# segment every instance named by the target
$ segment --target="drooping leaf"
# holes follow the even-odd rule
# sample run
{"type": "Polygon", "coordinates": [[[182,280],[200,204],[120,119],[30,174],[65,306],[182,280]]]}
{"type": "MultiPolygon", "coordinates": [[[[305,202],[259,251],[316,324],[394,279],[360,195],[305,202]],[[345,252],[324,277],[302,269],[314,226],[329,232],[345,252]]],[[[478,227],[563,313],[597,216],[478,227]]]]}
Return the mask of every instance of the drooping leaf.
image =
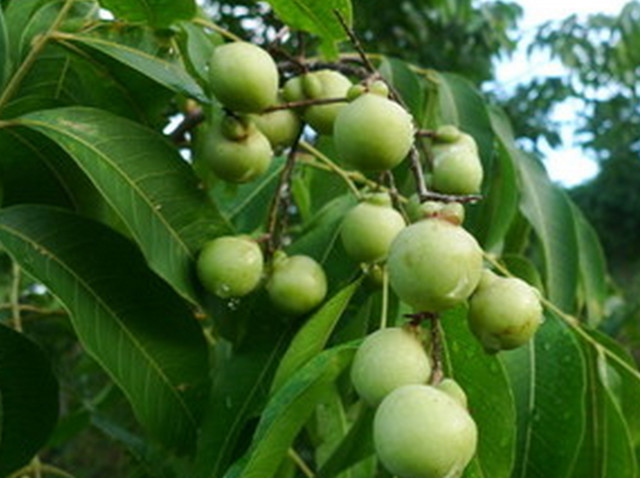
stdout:
{"type": "Polygon", "coordinates": [[[293,29],[306,31],[321,37],[328,45],[347,36],[333,11],[338,11],[350,26],[352,18],[352,8],[350,0],[269,0],[268,2],[281,20],[293,29]]]}
{"type": "Polygon", "coordinates": [[[272,393],[276,391],[298,370],[307,362],[324,349],[334,328],[360,284],[361,280],[357,280],[336,294],[332,298],[325,302],[323,306],[308,319],[306,323],[296,334],[279,365],[271,387],[272,393]]]}
{"type": "Polygon", "coordinates": [[[222,43],[222,38],[216,33],[205,32],[203,28],[198,26],[191,22],[186,21],[182,21],[177,24],[179,31],[178,39],[181,49],[182,55],[189,70],[192,75],[200,80],[204,84],[208,83],[209,79],[207,66],[210,58],[216,46],[222,43]]]}
{"type": "MultiPolygon", "coordinates": [[[[196,458],[196,477],[201,478],[219,478],[236,457],[246,449],[253,427],[268,397],[271,381],[279,360],[286,349],[292,334],[291,327],[279,322],[276,314],[269,305],[264,295],[260,295],[256,298],[247,298],[239,309],[228,311],[227,316],[220,317],[220,321],[229,321],[240,322],[245,326],[235,331],[235,346],[226,341],[220,341],[215,347],[213,380],[211,393],[201,431],[196,458]]],[[[214,309],[211,314],[219,315],[214,309]]]]}
{"type": "Polygon", "coordinates": [[[101,6],[111,11],[118,18],[134,23],[144,22],[156,27],[166,27],[179,20],[187,20],[192,18],[196,12],[196,5],[194,0],[100,0],[101,6]]]}
{"type": "Polygon", "coordinates": [[[192,264],[195,254],[204,242],[229,230],[219,213],[198,187],[195,176],[176,150],[158,134],[137,124],[102,111],[89,108],[71,107],[31,113],[21,118],[20,123],[47,136],[60,145],[87,175],[106,200],[120,216],[143,251],[151,266],[155,270],[183,296],[195,301],[192,274],[192,264]]]}
{"type": "Polygon", "coordinates": [[[21,58],[21,52],[22,36],[26,30],[26,26],[30,18],[38,6],[42,5],[44,0],[23,0],[18,2],[13,1],[7,6],[4,13],[8,44],[12,46],[9,51],[11,64],[15,65],[18,64],[21,58]]]}
{"type": "Polygon", "coordinates": [[[585,303],[587,316],[589,324],[595,326],[600,322],[604,314],[604,302],[607,297],[606,264],[603,250],[597,234],[578,207],[571,203],[575,226],[579,251],[579,274],[580,284],[585,303]]]}
{"type": "Polygon", "coordinates": [[[523,214],[531,224],[541,244],[544,256],[544,274],[547,293],[552,302],[565,311],[572,311],[575,305],[575,299],[578,280],[578,248],[572,211],[566,194],[550,182],[542,166],[530,156],[516,151],[517,157],[515,162],[521,188],[521,203],[520,208],[523,214]]]}
{"type": "Polygon", "coordinates": [[[200,86],[187,72],[181,65],[151,54],[143,50],[137,49],[109,38],[79,34],[58,33],[58,38],[68,41],[81,44],[103,53],[171,90],[205,103],[210,101],[200,86]]]}
{"type": "Polygon", "coordinates": [[[58,384],[47,358],[39,347],[21,334],[0,324],[0,476],[4,476],[28,463],[31,459],[45,443],[54,429],[58,414],[58,384]]]}
{"type": "Polygon", "coordinates": [[[274,475],[298,433],[310,417],[316,406],[324,397],[327,389],[351,362],[357,348],[357,344],[351,343],[338,346],[323,352],[310,361],[294,375],[270,399],[263,412],[259,423],[253,436],[252,444],[246,455],[225,474],[225,478],[269,478],[274,475]]]}
{"type": "Polygon", "coordinates": [[[478,427],[478,447],[476,456],[477,472],[479,477],[492,478],[510,478],[515,458],[515,428],[516,416],[513,397],[506,371],[497,357],[486,354],[477,340],[471,333],[467,325],[466,316],[467,310],[461,307],[442,314],[441,323],[444,333],[448,374],[458,382],[467,394],[470,412],[478,427]]]}
{"type": "Polygon", "coordinates": [[[72,324],[84,348],[105,369],[127,397],[138,419],[157,439],[174,448],[187,449],[193,447],[208,376],[206,347],[202,333],[186,304],[159,278],[149,270],[138,250],[129,242],[105,226],[69,212],[42,206],[23,205],[4,209],[0,213],[0,242],[24,270],[47,286],[69,310],[72,324]]]}
{"type": "Polygon", "coordinates": [[[585,411],[586,373],[584,360],[579,344],[573,335],[559,319],[549,314],[537,333],[534,340],[528,344],[512,351],[500,352],[499,357],[508,371],[516,403],[517,417],[517,449],[515,466],[512,476],[518,478],[569,477],[572,470],[584,436],[585,426],[585,411]]]}
{"type": "Polygon", "coordinates": [[[620,379],[615,369],[608,364],[605,356],[601,349],[594,349],[591,344],[583,343],[583,349],[586,359],[587,374],[586,413],[585,437],[583,443],[581,453],[576,462],[572,477],[597,478],[632,478],[637,476],[637,467],[634,450],[629,428],[625,419],[620,402],[616,397],[615,387],[620,379]]]}

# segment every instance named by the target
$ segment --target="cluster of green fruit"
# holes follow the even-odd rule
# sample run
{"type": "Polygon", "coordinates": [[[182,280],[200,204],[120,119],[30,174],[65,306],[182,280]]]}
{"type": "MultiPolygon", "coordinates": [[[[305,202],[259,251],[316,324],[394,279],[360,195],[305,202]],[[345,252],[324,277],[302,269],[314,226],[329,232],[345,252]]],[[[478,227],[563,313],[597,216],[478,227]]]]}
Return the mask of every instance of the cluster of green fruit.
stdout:
{"type": "MultiPolygon", "coordinates": [[[[265,172],[275,148],[288,148],[297,139],[303,124],[308,124],[320,134],[331,134],[340,160],[365,173],[390,170],[402,162],[413,148],[415,133],[412,117],[401,105],[389,98],[388,85],[378,80],[353,85],[343,74],[329,70],[310,72],[288,79],[279,92],[279,72],[269,53],[249,43],[235,42],[216,48],[210,63],[212,92],[228,112],[216,121],[205,140],[204,155],[217,177],[232,182],[248,182],[265,172]],[[280,101],[292,102],[292,109],[263,112],[280,101]]],[[[489,353],[515,348],[529,341],[541,322],[542,311],[537,291],[519,279],[500,277],[483,267],[483,251],[472,235],[463,228],[464,208],[459,202],[425,202],[408,211],[414,222],[408,226],[387,192],[369,191],[342,221],[341,240],[347,254],[370,271],[387,269],[390,287],[400,299],[418,312],[438,313],[469,301],[469,327],[489,353]]],[[[476,451],[477,428],[467,409],[465,392],[451,379],[432,378],[432,363],[421,340],[418,326],[383,328],[365,339],[355,357],[350,377],[357,392],[369,405],[377,406],[374,424],[374,441],[379,459],[391,472],[403,478],[453,478],[460,475],[476,451]]],[[[223,298],[243,297],[264,283],[272,303],[285,314],[303,316],[324,301],[328,283],[322,267],[312,258],[300,255],[290,257],[278,250],[266,265],[261,247],[255,240],[245,236],[218,238],[205,245],[197,261],[197,273],[206,290],[223,298]]],[[[443,194],[464,195],[479,193],[484,173],[474,138],[447,124],[433,133],[430,187],[443,194]]]]}

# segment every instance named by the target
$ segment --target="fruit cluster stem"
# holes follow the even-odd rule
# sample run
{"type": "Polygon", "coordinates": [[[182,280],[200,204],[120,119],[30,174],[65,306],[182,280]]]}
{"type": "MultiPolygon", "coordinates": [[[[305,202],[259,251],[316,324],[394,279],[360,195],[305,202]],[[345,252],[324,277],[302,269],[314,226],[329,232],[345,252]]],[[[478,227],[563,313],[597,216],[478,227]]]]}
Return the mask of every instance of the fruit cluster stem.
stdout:
{"type": "Polygon", "coordinates": [[[345,102],[349,100],[345,97],[340,97],[338,98],[324,98],[310,99],[288,102],[282,103],[277,105],[271,106],[263,110],[262,113],[267,113],[280,110],[288,109],[292,109],[302,107],[317,105],[321,105],[345,102]]]}

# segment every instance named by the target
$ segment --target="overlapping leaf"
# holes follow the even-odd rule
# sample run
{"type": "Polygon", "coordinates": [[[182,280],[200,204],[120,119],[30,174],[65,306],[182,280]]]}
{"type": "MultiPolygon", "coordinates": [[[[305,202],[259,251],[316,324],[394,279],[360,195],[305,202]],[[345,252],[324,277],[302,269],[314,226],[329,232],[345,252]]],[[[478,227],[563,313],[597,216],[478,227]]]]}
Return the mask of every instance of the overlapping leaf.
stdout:
{"type": "Polygon", "coordinates": [[[0,324],[0,476],[4,476],[28,463],[37,452],[46,442],[55,425],[58,414],[58,385],[50,365],[42,350],[23,335],[0,324]]]}
{"type": "Polygon", "coordinates": [[[80,341],[86,349],[110,375],[127,397],[139,421],[158,439],[170,446],[181,449],[193,447],[208,375],[206,346],[202,333],[185,303],[159,278],[150,271],[136,248],[129,242],[106,227],[69,212],[42,206],[25,205],[4,209],[0,214],[0,243],[26,271],[49,288],[69,310],[72,323],[80,341]]]}
{"type": "Polygon", "coordinates": [[[166,27],[179,20],[187,20],[193,17],[196,12],[196,5],[194,0],[100,0],[101,6],[112,11],[116,17],[135,23],[145,22],[155,27],[166,27]]]}
{"type": "Polygon", "coordinates": [[[192,277],[192,264],[194,255],[205,241],[229,230],[214,206],[198,188],[195,176],[176,150],[158,134],[140,125],[99,110],[77,107],[34,112],[21,118],[20,123],[47,136],[61,146],[86,174],[107,201],[121,217],[140,246],[152,267],[183,296],[195,300],[192,277]]]}

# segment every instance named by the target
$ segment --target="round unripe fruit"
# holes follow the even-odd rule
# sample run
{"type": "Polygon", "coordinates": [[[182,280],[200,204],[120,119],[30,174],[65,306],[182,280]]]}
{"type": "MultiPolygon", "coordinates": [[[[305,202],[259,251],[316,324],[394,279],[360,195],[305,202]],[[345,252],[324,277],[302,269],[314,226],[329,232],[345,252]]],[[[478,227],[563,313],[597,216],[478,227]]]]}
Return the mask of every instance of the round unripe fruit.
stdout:
{"type": "Polygon", "coordinates": [[[291,102],[300,101],[305,99],[305,92],[304,92],[302,76],[297,76],[292,78],[291,78],[284,83],[282,91],[282,96],[285,102],[291,102]]]}
{"type": "Polygon", "coordinates": [[[525,343],[534,335],[542,321],[542,308],[537,291],[521,279],[500,277],[487,270],[483,274],[483,278],[477,290],[471,298],[468,317],[471,330],[478,338],[487,352],[494,352],[516,348],[525,343]]]}
{"type": "Polygon", "coordinates": [[[390,169],[399,164],[406,156],[412,146],[414,133],[411,117],[400,105],[379,95],[369,93],[361,96],[343,108],[337,116],[334,128],[334,141],[339,156],[360,170],[369,171],[378,171],[390,169]]]}
{"type": "Polygon", "coordinates": [[[435,141],[443,143],[452,143],[456,141],[460,137],[461,133],[457,127],[453,125],[445,125],[438,127],[435,133],[435,141]]]}
{"type": "Polygon", "coordinates": [[[197,274],[201,283],[206,290],[222,298],[241,297],[246,295],[255,289],[260,282],[263,271],[263,254],[258,244],[249,238],[240,236],[223,236],[205,244],[198,257],[196,265],[197,274]]]}
{"type": "Polygon", "coordinates": [[[480,279],[482,271],[482,251],[474,237],[461,227],[437,218],[422,220],[404,229],[396,238],[391,246],[387,263],[389,272],[390,285],[400,299],[419,311],[437,312],[458,305],[469,297],[476,287],[480,279]]]}
{"type": "Polygon", "coordinates": [[[371,93],[376,94],[385,98],[387,98],[389,94],[389,88],[387,84],[383,81],[379,80],[375,80],[368,88],[371,93]]]}
{"type": "Polygon", "coordinates": [[[454,141],[433,146],[433,163],[432,186],[438,191],[448,194],[472,194],[480,192],[483,176],[483,170],[476,144],[472,137],[460,132],[460,136],[454,141]]]}
{"type": "Polygon", "coordinates": [[[210,83],[213,94],[225,107],[238,112],[258,112],[276,103],[278,88],[278,71],[275,63],[270,55],[264,50],[259,47],[247,42],[233,42],[216,47],[209,62],[210,72],[210,83]]]}
{"type": "Polygon", "coordinates": [[[252,123],[245,129],[244,138],[240,134],[238,140],[231,140],[226,137],[231,133],[222,129],[222,123],[218,120],[200,143],[199,156],[206,161],[216,175],[223,180],[235,183],[243,183],[251,181],[265,172],[269,166],[273,155],[272,149],[268,140],[252,123]]]}
{"type": "Polygon", "coordinates": [[[350,257],[359,262],[377,262],[385,259],[392,241],[405,226],[405,222],[401,214],[392,207],[389,195],[385,193],[379,193],[371,196],[356,206],[348,212],[342,224],[341,237],[344,248],[350,257]]]}
{"type": "Polygon", "coordinates": [[[298,116],[290,109],[284,109],[258,115],[250,115],[257,127],[267,138],[274,149],[280,149],[288,147],[292,145],[299,133],[301,128],[301,122],[298,116]]]}
{"type": "MultiPolygon", "coordinates": [[[[351,81],[346,77],[340,73],[332,70],[321,70],[307,74],[305,77],[312,77],[304,83],[304,88],[307,98],[312,99],[346,98],[348,91],[352,85],[351,81]]],[[[304,113],[304,120],[319,133],[324,134],[332,134],[335,120],[340,111],[347,105],[343,102],[322,105],[315,105],[307,107],[304,113]]]]}
{"type": "Polygon", "coordinates": [[[287,257],[281,253],[274,256],[273,270],[267,282],[266,287],[271,301],[279,309],[288,314],[296,316],[304,314],[312,310],[324,300],[327,290],[327,282],[325,274],[320,264],[308,256],[298,255],[287,257]]]}
{"type": "Polygon", "coordinates": [[[375,414],[374,423],[374,445],[379,459],[391,473],[401,478],[456,478],[460,476],[475,453],[477,442],[477,427],[466,409],[446,393],[428,385],[406,385],[393,391],[383,400],[375,414]]]}
{"type": "Polygon", "coordinates": [[[385,328],[377,331],[367,337],[357,350],[351,369],[351,380],[358,395],[371,405],[376,406],[392,391],[402,386],[410,384],[423,384],[427,382],[431,373],[431,365],[428,357],[417,336],[412,331],[405,328],[385,328]]]}

